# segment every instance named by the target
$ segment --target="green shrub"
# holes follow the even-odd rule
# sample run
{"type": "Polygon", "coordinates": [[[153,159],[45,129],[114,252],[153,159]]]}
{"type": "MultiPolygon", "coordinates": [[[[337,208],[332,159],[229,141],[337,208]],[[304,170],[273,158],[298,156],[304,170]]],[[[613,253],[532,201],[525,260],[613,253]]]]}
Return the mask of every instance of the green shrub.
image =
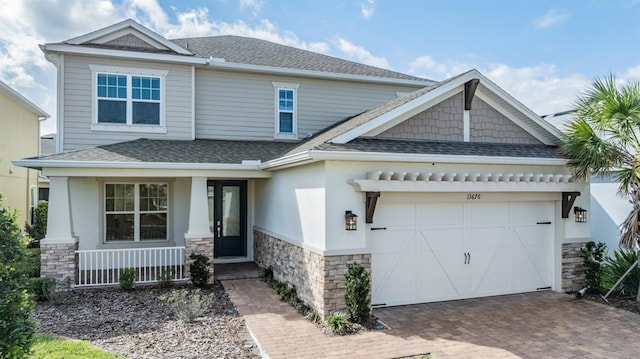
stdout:
{"type": "Polygon", "coordinates": [[[133,288],[135,280],[136,274],[135,269],[133,268],[125,268],[120,271],[119,278],[119,284],[121,289],[123,289],[128,290],[133,288]]]}
{"type": "Polygon", "coordinates": [[[206,287],[210,276],[209,267],[209,259],[206,255],[192,253],[189,258],[194,261],[190,264],[190,278],[193,285],[197,287],[202,288],[206,287]]]}
{"type": "MultiPolygon", "coordinates": [[[[609,290],[638,259],[638,255],[637,251],[623,249],[621,248],[614,251],[613,256],[605,259],[602,278],[603,286],[609,290]]],[[[640,268],[636,265],[635,267],[617,289],[618,293],[631,296],[636,297],[640,281],[640,268]]]]}
{"type": "Polygon", "coordinates": [[[16,263],[14,266],[16,270],[16,274],[28,278],[34,278],[40,276],[40,248],[27,248],[25,251],[25,255],[23,259],[16,263]]]}
{"type": "MultiPolygon", "coordinates": [[[[15,270],[15,265],[25,259],[25,249],[22,239],[22,235],[16,221],[16,212],[8,209],[0,205],[0,358],[27,358],[32,344],[35,331],[35,323],[30,314],[34,308],[34,304],[27,292],[27,281],[23,274],[15,270]]],[[[0,203],[3,198],[0,194],[0,203]]]]}
{"type": "Polygon", "coordinates": [[[29,278],[28,285],[28,291],[35,300],[38,301],[50,300],[54,292],[55,292],[56,282],[54,279],[45,277],[37,277],[33,278],[29,278]]]}
{"type": "Polygon", "coordinates": [[[604,243],[600,242],[597,244],[592,241],[586,243],[585,247],[581,249],[581,255],[583,259],[583,266],[585,273],[585,286],[588,292],[598,294],[602,293],[603,289],[601,281],[602,275],[605,252],[606,247],[604,243]]]}
{"type": "Polygon", "coordinates": [[[351,329],[351,325],[348,320],[349,315],[345,312],[334,312],[329,315],[325,320],[325,324],[328,330],[334,334],[343,335],[349,333],[351,329]]]}
{"type": "Polygon", "coordinates": [[[273,270],[271,266],[267,267],[269,268],[263,268],[259,276],[259,279],[267,283],[271,283],[274,279],[274,275],[273,270]]]}
{"type": "Polygon", "coordinates": [[[357,263],[349,265],[346,275],[346,288],[345,301],[349,311],[349,317],[352,322],[359,323],[363,323],[369,320],[371,311],[369,298],[370,286],[370,275],[363,266],[357,263]]]}
{"type": "Polygon", "coordinates": [[[159,287],[164,288],[168,288],[172,286],[173,284],[173,279],[175,275],[175,271],[174,268],[166,269],[166,267],[158,277],[158,283],[159,287]]]}
{"type": "Polygon", "coordinates": [[[305,316],[306,319],[314,323],[316,323],[320,322],[320,316],[318,312],[310,309],[305,316]]]}
{"type": "Polygon", "coordinates": [[[206,311],[215,298],[214,294],[201,294],[200,289],[197,289],[190,293],[185,289],[181,289],[177,290],[174,290],[169,293],[157,297],[166,304],[175,314],[178,320],[185,322],[191,322],[206,312],[206,311]]]}
{"type": "Polygon", "coordinates": [[[45,237],[46,233],[48,213],[48,202],[40,202],[34,211],[34,224],[32,225],[25,223],[25,230],[34,243],[38,243],[39,247],[39,241],[45,237]]]}
{"type": "Polygon", "coordinates": [[[57,305],[66,305],[71,303],[71,299],[72,285],[73,282],[71,277],[66,277],[61,280],[55,280],[54,284],[49,294],[49,301],[57,305]]]}

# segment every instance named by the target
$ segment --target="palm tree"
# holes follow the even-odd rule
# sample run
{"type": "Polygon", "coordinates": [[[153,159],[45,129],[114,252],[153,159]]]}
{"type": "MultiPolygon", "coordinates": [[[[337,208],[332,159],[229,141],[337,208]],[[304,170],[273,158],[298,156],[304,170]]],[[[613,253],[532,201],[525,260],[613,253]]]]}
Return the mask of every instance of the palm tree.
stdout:
{"type": "MultiPolygon", "coordinates": [[[[621,236],[620,245],[630,250],[636,250],[640,244],[640,82],[636,81],[617,87],[613,74],[601,79],[596,79],[589,90],[578,98],[575,107],[576,117],[569,125],[563,138],[562,151],[569,159],[569,164],[577,178],[584,179],[592,175],[602,175],[611,177],[619,183],[618,193],[630,199],[634,208],[621,226],[621,236]]],[[[640,303],[640,289],[637,299],[640,303]]]]}

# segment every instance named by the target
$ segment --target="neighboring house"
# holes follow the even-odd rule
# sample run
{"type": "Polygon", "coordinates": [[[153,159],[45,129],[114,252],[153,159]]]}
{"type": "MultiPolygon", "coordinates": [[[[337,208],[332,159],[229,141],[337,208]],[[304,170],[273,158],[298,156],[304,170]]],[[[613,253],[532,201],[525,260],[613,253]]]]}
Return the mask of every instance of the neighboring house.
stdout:
{"type": "MultiPolygon", "coordinates": [[[[628,216],[632,209],[632,204],[629,199],[618,194],[619,183],[612,178],[599,176],[590,177],[590,191],[591,195],[590,204],[590,210],[588,214],[593,240],[596,242],[604,242],[609,250],[609,254],[612,255],[614,250],[618,249],[621,235],[620,226],[628,216]]],[[[565,111],[557,113],[543,116],[544,119],[556,127],[561,131],[565,131],[567,123],[573,119],[574,115],[573,111],[565,111]]]]}
{"type": "Polygon", "coordinates": [[[48,235],[41,243],[45,276],[73,276],[81,286],[115,282],[118,273],[110,268],[137,267],[140,281],[152,281],[159,271],[173,270],[180,279],[192,253],[200,253],[212,258],[212,272],[218,263],[254,261],[264,267],[272,267],[277,278],[296,286],[299,296],[323,315],[344,307],[344,274],[348,263],[361,262],[372,274],[372,304],[394,305],[543,290],[577,290],[575,264],[581,245],[591,237],[589,226],[575,221],[573,206],[589,208],[589,184],[575,182],[558,150],[559,132],[477,71],[471,70],[440,83],[256,39],[232,36],[168,40],[131,20],[59,43],[45,44],[42,51],[58,67],[58,154],[16,161],[18,165],[41,169],[50,180],[48,235]],[[357,214],[355,229],[348,214],[357,214]]]}
{"type": "MultiPolygon", "coordinates": [[[[56,153],[56,133],[52,134],[48,134],[40,136],[40,155],[45,156],[50,155],[56,153]]],[[[38,177],[38,201],[48,201],[49,195],[49,179],[45,176],[40,173],[38,177]]]]}
{"type": "Polygon", "coordinates": [[[50,117],[47,113],[6,84],[0,81],[0,192],[3,196],[2,206],[18,210],[18,224],[22,229],[26,223],[30,223],[32,209],[37,205],[38,197],[38,171],[33,169],[14,166],[10,161],[21,158],[40,155],[39,147],[40,121],[50,117]]]}

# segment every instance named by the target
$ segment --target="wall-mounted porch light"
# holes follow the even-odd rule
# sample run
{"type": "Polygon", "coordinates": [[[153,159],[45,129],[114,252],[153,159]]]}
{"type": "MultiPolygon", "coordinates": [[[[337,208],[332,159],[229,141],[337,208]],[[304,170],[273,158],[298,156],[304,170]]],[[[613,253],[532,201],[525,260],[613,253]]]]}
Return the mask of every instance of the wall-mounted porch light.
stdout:
{"type": "Polygon", "coordinates": [[[574,212],[575,222],[578,223],[586,223],[587,221],[587,210],[577,206],[575,207],[574,208],[574,212]]]}
{"type": "Polygon", "coordinates": [[[345,210],[345,230],[350,231],[357,230],[357,218],[358,216],[351,211],[347,210],[346,212],[345,210]]]}

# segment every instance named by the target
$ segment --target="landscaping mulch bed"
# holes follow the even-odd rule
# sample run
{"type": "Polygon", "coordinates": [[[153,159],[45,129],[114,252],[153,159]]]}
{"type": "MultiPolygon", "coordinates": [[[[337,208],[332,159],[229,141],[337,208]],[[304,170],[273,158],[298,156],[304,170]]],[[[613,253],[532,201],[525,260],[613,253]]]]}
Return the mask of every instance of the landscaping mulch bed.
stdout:
{"type": "Polygon", "coordinates": [[[118,288],[78,289],[68,292],[67,304],[55,304],[48,302],[38,302],[35,315],[38,321],[38,330],[74,339],[86,340],[108,351],[133,358],[258,358],[259,354],[245,326],[244,320],[239,314],[220,283],[216,282],[211,288],[203,289],[202,293],[214,293],[216,299],[205,314],[192,323],[182,323],[177,320],[172,312],[157,298],[162,294],[177,288],[162,289],[149,286],[143,286],[127,291],[118,288]]]}
{"type": "Polygon", "coordinates": [[[594,294],[587,294],[583,297],[585,299],[608,305],[628,311],[633,313],[640,314],[640,305],[635,299],[635,297],[623,296],[619,296],[613,295],[608,297],[606,302],[600,295],[594,294]]]}

